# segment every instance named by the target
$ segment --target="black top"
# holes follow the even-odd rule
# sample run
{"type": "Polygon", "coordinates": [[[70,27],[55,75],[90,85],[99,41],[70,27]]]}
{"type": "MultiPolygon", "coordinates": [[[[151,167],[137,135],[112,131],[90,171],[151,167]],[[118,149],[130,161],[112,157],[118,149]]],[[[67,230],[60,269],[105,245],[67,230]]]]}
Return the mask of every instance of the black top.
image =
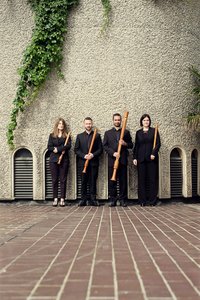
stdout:
{"type": "MultiPolygon", "coordinates": [[[[105,132],[103,144],[105,150],[108,155],[108,163],[109,167],[113,167],[116,157],[113,157],[114,152],[117,152],[118,148],[119,138],[120,140],[121,128],[118,130],[116,130],[113,126],[113,128],[105,132]]],[[[127,130],[125,130],[123,139],[127,144],[127,146],[123,146],[122,144],[119,162],[123,165],[127,165],[128,161],[128,153],[129,155],[128,149],[132,149],[133,147],[132,139],[129,131],[127,130]]]]}
{"type": "Polygon", "coordinates": [[[136,132],[135,142],[135,146],[133,152],[133,159],[137,159],[140,162],[147,161],[151,161],[150,156],[153,155],[157,158],[158,156],[158,152],[161,145],[160,140],[159,132],[157,132],[157,136],[155,149],[153,149],[153,145],[154,139],[155,128],[150,127],[148,131],[146,131],[146,132],[141,129],[136,132]]]}
{"type": "Polygon", "coordinates": [[[51,133],[49,136],[48,145],[48,149],[50,152],[50,162],[58,162],[59,156],[61,155],[62,151],[65,151],[65,153],[63,156],[62,160],[68,161],[69,160],[68,153],[69,149],[70,151],[71,145],[71,139],[70,137],[66,146],[64,146],[66,138],[60,137],[53,137],[53,136],[51,133]],[[56,147],[58,151],[57,153],[53,153],[54,147],[56,147]]]}
{"type": "MultiPolygon", "coordinates": [[[[78,164],[83,166],[85,162],[85,160],[84,156],[87,154],[88,154],[89,149],[92,139],[94,132],[95,131],[91,131],[91,133],[89,134],[85,131],[79,134],[78,134],[76,139],[74,151],[78,158],[78,164]]],[[[89,161],[90,164],[94,166],[99,164],[99,157],[101,154],[103,150],[101,137],[100,134],[97,133],[94,142],[93,147],[91,153],[92,153],[94,157],[89,161]]]]}

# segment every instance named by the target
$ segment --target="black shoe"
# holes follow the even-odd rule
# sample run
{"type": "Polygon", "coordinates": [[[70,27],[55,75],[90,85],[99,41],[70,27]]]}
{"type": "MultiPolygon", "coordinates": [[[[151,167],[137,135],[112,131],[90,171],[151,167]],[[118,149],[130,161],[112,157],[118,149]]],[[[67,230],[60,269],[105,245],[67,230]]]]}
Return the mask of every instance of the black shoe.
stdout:
{"type": "Polygon", "coordinates": [[[139,205],[143,207],[147,205],[145,203],[141,203],[141,204],[139,205]]]}
{"type": "Polygon", "coordinates": [[[127,203],[123,201],[121,201],[120,204],[120,206],[125,207],[127,207],[127,203]]]}
{"type": "Polygon", "coordinates": [[[116,203],[115,202],[111,202],[109,205],[109,207],[115,207],[116,205],[116,203]]]}
{"type": "Polygon", "coordinates": [[[96,202],[91,200],[89,201],[88,201],[87,205],[90,206],[96,206],[95,203],[96,202]]]}
{"type": "Polygon", "coordinates": [[[81,200],[78,204],[79,208],[81,206],[86,206],[86,201],[85,200],[81,200]]]}
{"type": "Polygon", "coordinates": [[[150,206],[156,206],[157,204],[157,199],[153,199],[153,201],[150,201],[150,206]]]}

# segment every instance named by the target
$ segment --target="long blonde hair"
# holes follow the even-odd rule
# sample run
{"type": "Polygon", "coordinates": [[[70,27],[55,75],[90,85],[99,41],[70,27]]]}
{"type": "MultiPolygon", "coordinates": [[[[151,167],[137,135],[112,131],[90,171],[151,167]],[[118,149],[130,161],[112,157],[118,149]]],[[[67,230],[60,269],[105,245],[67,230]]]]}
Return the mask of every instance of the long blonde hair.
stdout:
{"type": "Polygon", "coordinates": [[[62,118],[58,118],[54,126],[53,132],[52,133],[53,137],[58,137],[58,125],[60,121],[63,123],[64,129],[63,127],[62,137],[66,138],[67,134],[67,125],[64,119],[62,118]]]}

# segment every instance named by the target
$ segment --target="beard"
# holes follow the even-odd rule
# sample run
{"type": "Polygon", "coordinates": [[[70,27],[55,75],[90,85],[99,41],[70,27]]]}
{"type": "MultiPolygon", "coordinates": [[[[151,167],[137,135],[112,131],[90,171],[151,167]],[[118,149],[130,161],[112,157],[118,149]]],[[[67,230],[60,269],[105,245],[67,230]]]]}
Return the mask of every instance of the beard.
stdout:
{"type": "Polygon", "coordinates": [[[85,127],[85,130],[90,131],[92,130],[92,127],[85,127]]]}

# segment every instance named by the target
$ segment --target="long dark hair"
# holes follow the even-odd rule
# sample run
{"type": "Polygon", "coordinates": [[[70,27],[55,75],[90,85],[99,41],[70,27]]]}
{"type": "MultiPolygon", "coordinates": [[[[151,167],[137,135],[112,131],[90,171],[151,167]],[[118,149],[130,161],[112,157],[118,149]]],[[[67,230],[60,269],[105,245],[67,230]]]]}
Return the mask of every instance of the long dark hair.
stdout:
{"type": "Polygon", "coordinates": [[[52,133],[53,137],[58,137],[58,125],[60,121],[63,123],[64,129],[63,127],[62,137],[66,138],[67,134],[67,125],[64,119],[62,118],[58,118],[54,126],[53,132],[52,133]]]}

